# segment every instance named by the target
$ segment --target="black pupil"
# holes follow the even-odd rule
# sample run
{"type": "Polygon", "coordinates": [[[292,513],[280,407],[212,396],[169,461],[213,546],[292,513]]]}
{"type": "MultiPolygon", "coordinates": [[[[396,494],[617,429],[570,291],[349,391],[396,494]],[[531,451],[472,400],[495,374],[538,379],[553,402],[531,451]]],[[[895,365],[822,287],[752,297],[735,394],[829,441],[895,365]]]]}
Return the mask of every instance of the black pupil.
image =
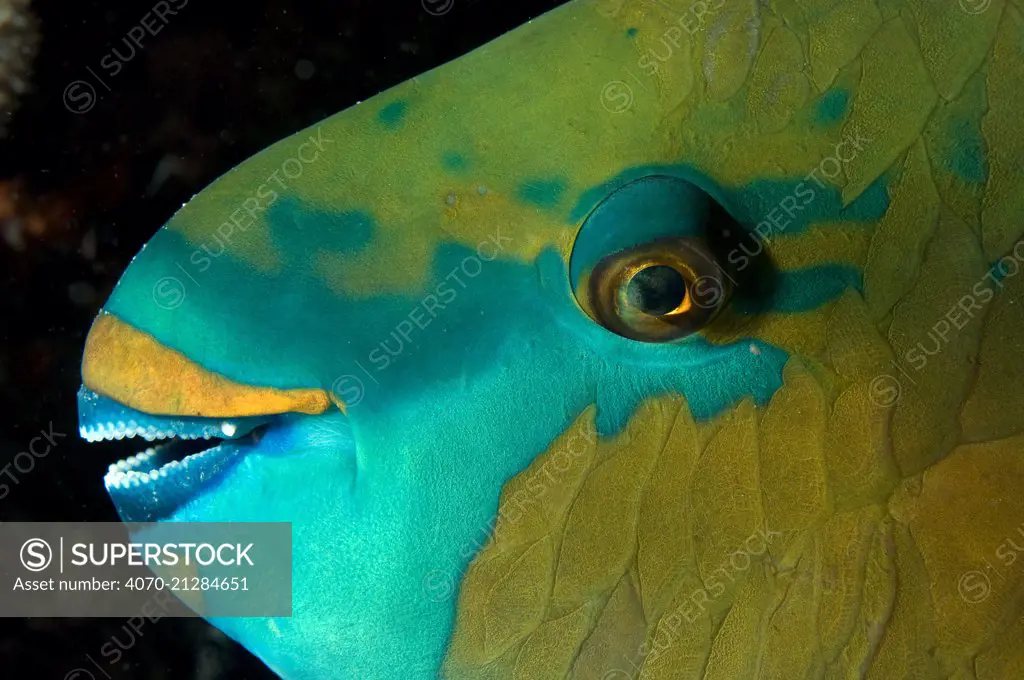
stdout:
{"type": "Polygon", "coordinates": [[[685,299],[687,290],[685,278],[673,267],[662,265],[653,265],[643,269],[633,276],[627,285],[627,301],[634,307],[647,314],[656,315],[666,314],[677,308],[685,299]]]}

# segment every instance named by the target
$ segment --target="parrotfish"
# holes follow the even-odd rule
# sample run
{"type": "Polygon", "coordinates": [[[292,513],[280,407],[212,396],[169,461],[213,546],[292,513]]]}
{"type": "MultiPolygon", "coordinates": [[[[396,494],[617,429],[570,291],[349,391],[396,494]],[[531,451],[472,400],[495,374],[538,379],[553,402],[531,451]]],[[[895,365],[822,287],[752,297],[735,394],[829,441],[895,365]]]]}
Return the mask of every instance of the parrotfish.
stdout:
{"type": "Polygon", "coordinates": [[[105,484],[124,521],[291,521],[293,536],[293,616],[286,618],[215,618],[212,622],[285,678],[468,679],[1024,678],[1024,133],[1024,5],[1018,0],[611,0],[575,0],[468,54],[282,140],[231,170],[181,208],[135,257],[91,328],[83,350],[80,425],[85,439],[145,438],[155,447],[111,466],[105,484]]]}

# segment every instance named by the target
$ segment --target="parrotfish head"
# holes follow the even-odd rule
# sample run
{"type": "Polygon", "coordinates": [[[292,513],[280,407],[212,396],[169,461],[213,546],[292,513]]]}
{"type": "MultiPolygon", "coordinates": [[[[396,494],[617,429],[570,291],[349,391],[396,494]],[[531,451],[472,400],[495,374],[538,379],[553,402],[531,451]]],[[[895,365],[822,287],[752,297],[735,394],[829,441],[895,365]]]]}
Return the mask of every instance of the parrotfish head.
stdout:
{"type": "Polygon", "coordinates": [[[686,677],[702,669],[744,679],[762,662],[768,677],[802,677],[811,669],[871,668],[887,679],[920,658],[947,670],[1003,639],[987,621],[1010,620],[1023,592],[1019,573],[998,596],[966,607],[957,577],[978,566],[1024,518],[1024,391],[1021,386],[1022,178],[1011,121],[1023,107],[1017,75],[1024,24],[1015,5],[943,20],[953,33],[935,32],[931,15],[882,11],[868,2],[851,21],[833,3],[675,2],[577,0],[461,58],[284,139],[227,173],[181,208],[134,259],[91,329],[84,352],[80,419],[87,440],[134,437],[154,447],[110,467],[106,487],[125,521],[286,521],[293,530],[293,615],[289,618],[221,618],[213,622],[287,678],[581,678],[686,677]],[[939,34],[960,36],[941,58],[929,45],[939,34]]]}

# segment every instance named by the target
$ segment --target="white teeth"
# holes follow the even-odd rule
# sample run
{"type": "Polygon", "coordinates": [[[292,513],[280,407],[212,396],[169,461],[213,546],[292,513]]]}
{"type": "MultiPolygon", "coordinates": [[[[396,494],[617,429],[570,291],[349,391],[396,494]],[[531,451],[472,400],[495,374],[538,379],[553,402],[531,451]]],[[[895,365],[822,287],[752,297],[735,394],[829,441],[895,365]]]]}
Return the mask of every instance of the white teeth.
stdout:
{"type": "MultiPolygon", "coordinates": [[[[91,442],[110,440],[122,440],[126,438],[133,438],[139,436],[149,441],[160,439],[169,439],[177,435],[171,430],[158,430],[154,426],[142,427],[133,419],[126,423],[122,421],[80,427],[79,431],[82,438],[91,442]]],[[[177,436],[185,439],[198,437],[196,434],[186,434],[177,436]]]]}
{"type": "MultiPolygon", "coordinates": [[[[104,479],[107,489],[124,489],[145,487],[166,478],[183,473],[191,469],[193,464],[198,464],[206,458],[217,455],[216,449],[211,449],[189,456],[182,460],[172,460],[155,469],[142,471],[155,465],[151,460],[166,445],[162,445],[110,465],[104,479]]],[[[199,480],[205,479],[204,473],[199,480]]]]}
{"type": "MultiPolygon", "coordinates": [[[[153,485],[164,479],[196,470],[191,464],[224,454],[216,453],[220,447],[210,448],[179,460],[173,460],[160,464],[158,460],[152,460],[160,451],[172,446],[172,442],[160,442],[141,452],[108,466],[104,480],[108,489],[139,489],[153,485]]],[[[169,439],[190,440],[222,438],[234,438],[240,429],[237,423],[226,421],[215,424],[190,428],[190,432],[178,433],[171,429],[161,429],[151,424],[141,424],[136,420],[130,419],[80,426],[79,431],[82,438],[90,442],[130,439],[136,437],[149,441],[169,439]]]]}
{"type": "Polygon", "coordinates": [[[129,469],[149,459],[155,453],[156,449],[155,448],[151,448],[127,458],[123,461],[129,469]]]}
{"type": "Polygon", "coordinates": [[[131,470],[126,472],[121,470],[111,470],[105,477],[105,482],[108,487],[136,487],[150,483],[159,477],[164,475],[158,475],[156,471],[146,473],[142,473],[131,470]]]}

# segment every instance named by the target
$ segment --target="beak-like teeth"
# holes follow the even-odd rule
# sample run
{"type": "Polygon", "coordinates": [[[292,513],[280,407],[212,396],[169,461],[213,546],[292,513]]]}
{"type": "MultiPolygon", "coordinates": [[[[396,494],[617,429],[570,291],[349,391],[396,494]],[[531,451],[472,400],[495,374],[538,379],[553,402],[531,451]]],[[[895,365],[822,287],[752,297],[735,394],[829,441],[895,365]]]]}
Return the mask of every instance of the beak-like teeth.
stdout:
{"type": "Polygon", "coordinates": [[[196,474],[202,474],[204,460],[225,458],[225,453],[218,447],[200,452],[187,457],[181,461],[171,460],[165,463],[158,459],[162,450],[171,444],[162,444],[110,465],[105,476],[105,483],[108,490],[123,490],[146,486],[169,477],[187,473],[190,469],[200,471],[196,474]]]}
{"type": "Polygon", "coordinates": [[[82,438],[90,442],[117,440],[139,436],[148,441],[176,438],[181,439],[196,439],[201,437],[207,439],[218,437],[232,437],[237,431],[237,425],[230,422],[224,422],[218,425],[213,424],[204,426],[201,431],[181,432],[170,430],[157,430],[154,426],[141,427],[134,421],[119,421],[115,422],[99,423],[80,427],[80,434],[82,438]]]}

